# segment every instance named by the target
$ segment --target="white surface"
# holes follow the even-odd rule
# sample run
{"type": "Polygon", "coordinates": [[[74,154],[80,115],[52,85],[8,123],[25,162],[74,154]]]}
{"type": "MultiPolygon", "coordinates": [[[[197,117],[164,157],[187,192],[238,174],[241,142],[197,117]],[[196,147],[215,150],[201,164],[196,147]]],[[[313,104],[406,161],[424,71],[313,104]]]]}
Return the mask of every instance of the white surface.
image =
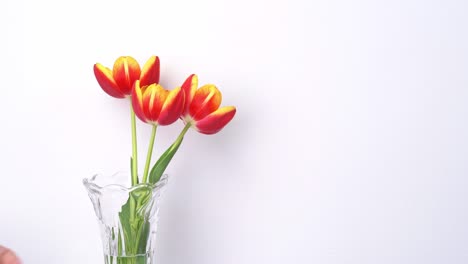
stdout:
{"type": "MultiPolygon", "coordinates": [[[[162,63],[162,84],[169,87],[179,86],[188,74],[196,72],[202,83],[215,82],[224,94],[224,105],[237,105],[239,114],[225,130],[213,137],[190,132],[168,171],[172,177],[161,210],[158,263],[170,264],[311,263],[329,264],[420,263],[468,263],[468,124],[468,22],[466,1],[299,1],[250,0],[224,1],[19,1],[7,0],[0,3],[1,54],[0,155],[2,174],[0,181],[0,243],[15,249],[26,263],[101,263],[101,244],[92,208],[80,180],[96,172],[111,173],[128,167],[128,158],[131,153],[128,104],[109,97],[101,91],[92,73],[92,66],[96,61],[110,66],[119,55],[132,55],[142,63],[152,54],[160,56],[162,63]]],[[[179,124],[159,130],[156,146],[159,154],[182,128],[179,124]]],[[[140,123],[139,132],[142,157],[149,137],[149,128],[140,123]]]]}

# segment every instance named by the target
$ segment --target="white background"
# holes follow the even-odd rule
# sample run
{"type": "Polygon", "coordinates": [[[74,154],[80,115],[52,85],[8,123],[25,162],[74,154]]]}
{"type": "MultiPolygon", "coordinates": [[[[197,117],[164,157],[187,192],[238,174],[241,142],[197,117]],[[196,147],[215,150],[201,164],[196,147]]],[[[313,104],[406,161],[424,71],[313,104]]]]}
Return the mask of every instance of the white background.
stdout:
{"type": "MultiPolygon", "coordinates": [[[[201,83],[216,83],[223,93],[223,105],[237,105],[238,112],[234,120],[219,134],[207,136],[191,131],[168,169],[171,179],[162,204],[158,237],[158,263],[168,264],[315,263],[325,264],[424,263],[468,263],[468,1],[362,1],[250,0],[222,1],[208,0],[186,1],[21,1],[5,0],[0,3],[1,62],[0,67],[0,165],[0,243],[16,250],[25,263],[102,263],[102,250],[95,216],[81,180],[97,172],[110,173],[127,168],[131,151],[128,103],[108,96],[98,86],[92,71],[93,63],[100,62],[110,67],[119,55],[132,55],[143,64],[150,55],[160,55],[162,66],[162,84],[170,89],[180,84],[191,73],[198,73],[201,83]]],[[[156,146],[158,154],[174,139],[183,126],[179,123],[159,130],[156,146]]],[[[139,122],[140,157],[145,153],[150,128],[139,122]]]]}

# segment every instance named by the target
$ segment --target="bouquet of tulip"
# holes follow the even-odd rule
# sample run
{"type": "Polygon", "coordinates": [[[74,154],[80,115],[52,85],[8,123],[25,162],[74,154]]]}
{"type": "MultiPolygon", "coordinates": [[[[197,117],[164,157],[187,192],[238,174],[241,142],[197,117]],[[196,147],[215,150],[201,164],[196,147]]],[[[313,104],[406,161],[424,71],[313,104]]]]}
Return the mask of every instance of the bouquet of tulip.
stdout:
{"type": "MultiPolygon", "coordinates": [[[[151,213],[152,199],[155,187],[161,180],[165,170],[180,146],[188,130],[192,128],[203,134],[213,134],[218,132],[230,122],[236,113],[236,108],[232,106],[220,107],[222,95],[215,85],[209,83],[198,88],[198,77],[194,74],[190,75],[181,86],[168,91],[159,84],[160,74],[160,62],[158,57],[151,56],[142,69],[134,58],[127,56],[118,58],[115,62],[112,70],[98,63],[94,65],[94,74],[101,88],[109,95],[116,98],[127,98],[131,100],[131,110],[130,108],[132,138],[131,175],[131,186],[127,200],[121,207],[118,213],[117,223],[110,228],[106,225],[104,232],[110,236],[102,239],[112,239],[111,247],[105,240],[105,254],[109,256],[105,263],[149,263],[151,257],[146,256],[149,250],[150,222],[151,213]],[[170,147],[152,165],[152,155],[157,127],[173,124],[180,118],[185,126],[170,147]],[[136,126],[136,117],[152,127],[143,173],[139,175],[138,168],[136,126]],[[115,249],[109,248],[115,246],[115,249]]],[[[93,197],[90,190],[90,196],[97,212],[96,206],[101,206],[103,202],[94,202],[100,198],[93,197]]],[[[94,192],[103,193],[100,189],[94,192]]],[[[99,210],[98,217],[103,213],[99,210]]],[[[100,216],[102,223],[104,218],[100,216]]]]}

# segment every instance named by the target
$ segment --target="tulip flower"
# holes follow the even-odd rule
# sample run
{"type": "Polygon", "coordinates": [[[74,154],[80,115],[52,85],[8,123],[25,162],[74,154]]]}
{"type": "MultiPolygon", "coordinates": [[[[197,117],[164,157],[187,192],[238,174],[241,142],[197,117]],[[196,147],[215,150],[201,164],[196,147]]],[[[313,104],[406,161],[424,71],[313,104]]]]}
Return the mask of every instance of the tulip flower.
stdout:
{"type": "Polygon", "coordinates": [[[140,80],[141,85],[144,86],[159,82],[160,66],[159,58],[155,56],[150,57],[141,70],[137,61],[133,58],[129,56],[123,56],[118,58],[115,62],[112,70],[99,63],[94,64],[94,74],[99,84],[104,91],[111,96],[117,98],[124,98],[131,95],[133,85],[136,80],[140,80]]]}
{"type": "Polygon", "coordinates": [[[180,116],[184,107],[184,93],[180,87],[170,91],[166,90],[160,84],[153,84],[141,87],[141,82],[136,80],[132,94],[132,102],[135,113],[138,118],[144,122],[156,125],[169,125],[175,122],[180,116]]]}
{"type": "Polygon", "coordinates": [[[188,123],[199,132],[205,134],[214,134],[218,132],[228,124],[233,118],[236,112],[236,108],[233,106],[220,107],[222,96],[220,92],[214,84],[208,84],[198,88],[198,76],[192,73],[186,80],[181,87],[185,94],[185,105],[181,117],[187,125],[188,123]]]}

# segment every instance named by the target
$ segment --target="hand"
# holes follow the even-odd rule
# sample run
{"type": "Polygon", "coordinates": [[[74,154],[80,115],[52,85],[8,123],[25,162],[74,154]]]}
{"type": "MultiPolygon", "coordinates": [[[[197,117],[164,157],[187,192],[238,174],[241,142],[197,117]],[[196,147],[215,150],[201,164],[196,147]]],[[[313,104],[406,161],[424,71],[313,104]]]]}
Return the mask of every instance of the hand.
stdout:
{"type": "Polygon", "coordinates": [[[19,259],[12,250],[9,249],[2,246],[0,246],[0,264],[21,264],[21,263],[19,259]]]}

